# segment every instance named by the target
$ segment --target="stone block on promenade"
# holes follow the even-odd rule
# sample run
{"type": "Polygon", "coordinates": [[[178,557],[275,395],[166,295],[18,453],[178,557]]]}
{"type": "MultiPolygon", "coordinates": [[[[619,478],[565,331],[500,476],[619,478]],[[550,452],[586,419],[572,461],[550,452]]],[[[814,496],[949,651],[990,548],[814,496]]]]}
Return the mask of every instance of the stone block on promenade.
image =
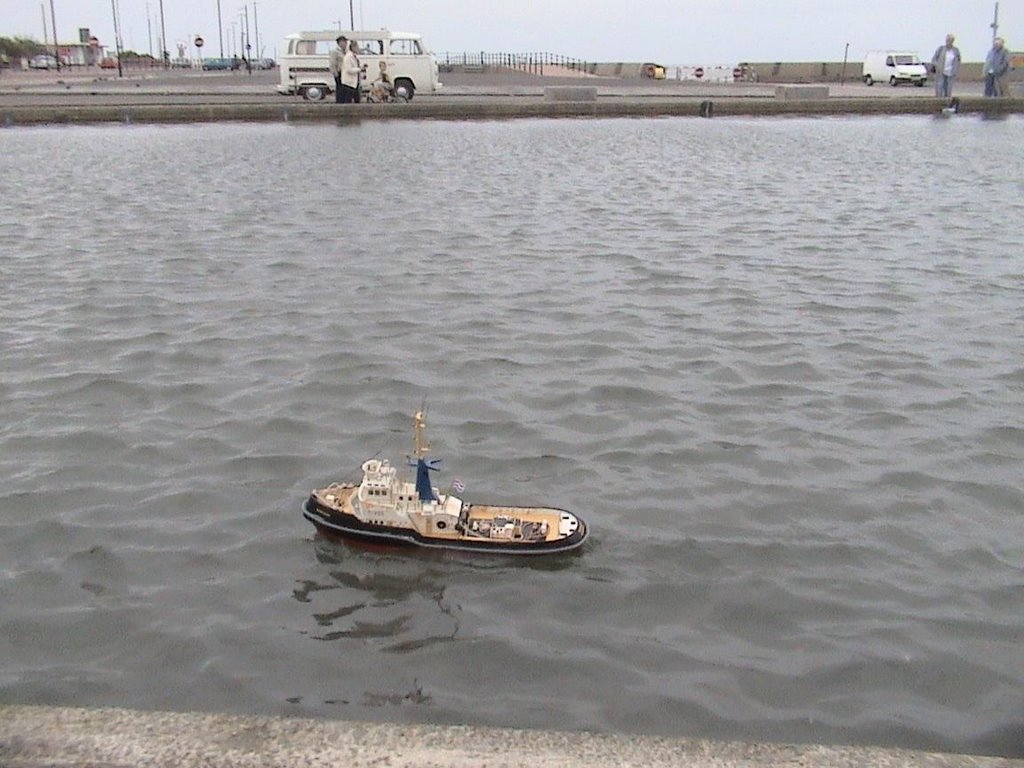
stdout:
{"type": "Polygon", "coordinates": [[[828,99],[829,95],[829,87],[824,85],[780,85],[775,87],[775,98],[783,100],[819,100],[828,99]]]}
{"type": "Polygon", "coordinates": [[[597,88],[594,86],[546,86],[544,89],[544,102],[592,102],[596,101],[597,95],[597,88]]]}

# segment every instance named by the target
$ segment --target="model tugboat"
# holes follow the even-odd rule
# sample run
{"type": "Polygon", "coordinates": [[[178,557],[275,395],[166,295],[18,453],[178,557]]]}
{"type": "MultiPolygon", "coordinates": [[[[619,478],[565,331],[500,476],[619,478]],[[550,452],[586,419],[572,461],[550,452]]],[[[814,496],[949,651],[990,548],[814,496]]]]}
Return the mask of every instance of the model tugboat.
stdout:
{"type": "MultiPolygon", "coordinates": [[[[416,467],[415,482],[405,481],[387,460],[372,458],[362,463],[363,476],[360,485],[335,483],[313,492],[303,505],[303,514],[323,535],[374,543],[521,555],[541,555],[565,552],[579,548],[588,536],[588,527],[579,516],[559,508],[470,504],[449,493],[442,493],[431,484],[430,472],[439,470],[440,459],[428,459],[429,446],[424,439],[425,418],[421,411],[414,415],[414,458],[408,463],[416,467]]],[[[463,491],[461,483],[453,480],[452,490],[463,491]]]]}

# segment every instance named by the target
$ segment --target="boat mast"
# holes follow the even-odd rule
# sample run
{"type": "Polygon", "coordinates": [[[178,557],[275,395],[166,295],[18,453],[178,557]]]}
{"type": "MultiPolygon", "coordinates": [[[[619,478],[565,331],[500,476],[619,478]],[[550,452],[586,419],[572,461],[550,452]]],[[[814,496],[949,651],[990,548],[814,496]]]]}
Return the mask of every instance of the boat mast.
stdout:
{"type": "Polygon", "coordinates": [[[414,416],[414,454],[417,459],[424,457],[429,452],[430,448],[429,443],[425,441],[423,434],[425,423],[425,418],[422,411],[417,411],[414,416]]]}
{"type": "Polygon", "coordinates": [[[425,425],[425,418],[422,411],[417,411],[414,417],[414,449],[417,469],[416,484],[416,490],[421,502],[437,501],[429,476],[429,470],[438,471],[440,459],[427,460],[425,457],[431,446],[424,440],[423,433],[425,425]]]}

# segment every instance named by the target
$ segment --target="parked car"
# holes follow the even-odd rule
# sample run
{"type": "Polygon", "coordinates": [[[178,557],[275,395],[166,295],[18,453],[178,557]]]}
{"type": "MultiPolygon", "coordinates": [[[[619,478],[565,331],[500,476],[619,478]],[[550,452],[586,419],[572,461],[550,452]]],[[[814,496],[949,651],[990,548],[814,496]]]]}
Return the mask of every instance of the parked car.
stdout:
{"type": "Polygon", "coordinates": [[[268,70],[273,69],[276,65],[276,61],[272,58],[262,58],[254,61],[254,67],[260,70],[268,70]]]}
{"type": "Polygon", "coordinates": [[[203,60],[202,67],[203,70],[231,70],[237,68],[235,61],[229,58],[209,58],[203,60]]]}
{"type": "Polygon", "coordinates": [[[38,54],[30,59],[28,64],[29,68],[36,69],[56,69],[58,65],[58,61],[56,57],[48,54],[38,54]]]}

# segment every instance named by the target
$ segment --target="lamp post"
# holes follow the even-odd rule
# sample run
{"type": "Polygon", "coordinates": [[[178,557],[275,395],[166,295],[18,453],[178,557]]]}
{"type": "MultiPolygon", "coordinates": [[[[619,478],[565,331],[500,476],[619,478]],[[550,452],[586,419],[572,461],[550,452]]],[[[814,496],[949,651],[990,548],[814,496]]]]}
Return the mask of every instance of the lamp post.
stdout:
{"type": "Polygon", "coordinates": [[[354,17],[353,0],[349,0],[350,12],[350,29],[354,30],[355,28],[354,21],[354,17]]]}
{"type": "Polygon", "coordinates": [[[251,56],[251,47],[248,16],[248,7],[243,5],[243,10],[245,29],[245,43],[244,47],[247,71],[251,76],[252,71],[251,56]]]}
{"type": "Polygon", "coordinates": [[[218,29],[220,52],[220,57],[224,59],[224,46],[222,25],[221,6],[220,0],[217,0],[218,25],[218,29]]]}
{"type": "Polygon", "coordinates": [[[119,21],[119,16],[116,4],[116,0],[111,0],[114,27],[115,49],[117,58],[118,74],[119,78],[123,76],[121,57],[121,39],[119,21]]]}
{"type": "Polygon", "coordinates": [[[51,26],[53,34],[54,44],[54,51],[56,62],[57,71],[59,72],[61,68],[61,64],[59,50],[55,18],[54,4],[54,0],[50,0],[51,20],[51,26]]]}
{"type": "Polygon", "coordinates": [[[262,54],[258,26],[257,3],[253,1],[254,21],[254,30],[256,46],[257,59],[262,59],[262,54]]]}
{"type": "Polygon", "coordinates": [[[160,17],[161,25],[161,55],[163,66],[165,69],[169,67],[169,53],[166,48],[166,37],[165,20],[163,0],[159,0],[160,17]]]}

